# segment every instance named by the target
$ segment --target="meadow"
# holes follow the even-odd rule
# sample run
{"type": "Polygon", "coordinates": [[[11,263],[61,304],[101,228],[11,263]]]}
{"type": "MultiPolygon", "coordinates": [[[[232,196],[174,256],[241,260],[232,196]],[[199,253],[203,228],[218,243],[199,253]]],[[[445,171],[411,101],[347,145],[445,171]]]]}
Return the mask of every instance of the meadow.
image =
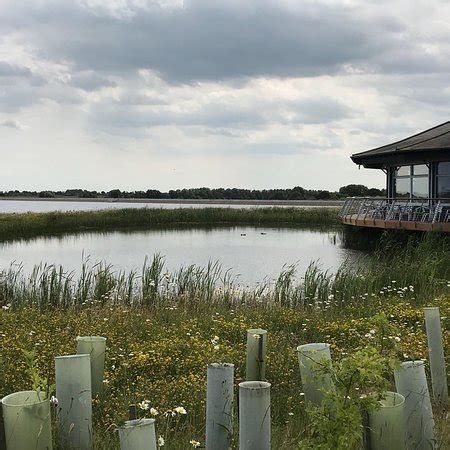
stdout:
{"type": "MultiPolygon", "coordinates": [[[[189,267],[172,274],[165,271],[163,258],[157,256],[146,265],[141,274],[118,274],[109,266],[86,267],[80,279],[53,267],[38,267],[30,278],[13,268],[0,274],[0,332],[1,364],[0,395],[31,387],[24,351],[35,351],[40,372],[51,384],[54,377],[53,356],[74,353],[76,335],[104,335],[108,340],[104,394],[94,399],[95,449],[118,449],[117,427],[126,420],[130,403],[141,405],[141,416],[155,416],[157,424],[157,434],[163,438],[167,449],[187,449],[204,445],[206,364],[219,361],[235,363],[237,381],[245,377],[245,338],[247,329],[261,327],[269,331],[266,378],[272,383],[273,449],[296,449],[310,438],[309,418],[304,405],[295,346],[309,342],[327,342],[331,344],[333,360],[337,362],[371,346],[390,344],[398,361],[427,357],[422,306],[440,306],[444,330],[449,329],[450,299],[450,246],[448,238],[430,233],[423,239],[403,243],[385,238],[373,255],[356,266],[343,265],[336,274],[327,274],[313,264],[304,276],[295,278],[295,267],[287,267],[274,285],[260,285],[250,291],[237,288],[216,263],[204,268],[189,267]],[[380,325],[380,316],[390,324],[388,334],[380,325]]],[[[439,448],[448,448],[448,425],[443,412],[436,410],[439,448]]],[[[444,335],[446,348],[450,342],[448,331],[444,335]]],[[[385,380],[393,388],[392,375],[385,380]]]]}
{"type": "Polygon", "coordinates": [[[266,208],[193,208],[159,209],[135,208],[93,211],[36,213],[14,214],[0,214],[0,240],[35,237],[44,235],[61,234],[88,231],[98,231],[132,229],[143,229],[155,227],[214,225],[266,225],[289,226],[329,226],[338,224],[338,209],[322,207],[306,208],[284,208],[270,207],[266,208]]]}

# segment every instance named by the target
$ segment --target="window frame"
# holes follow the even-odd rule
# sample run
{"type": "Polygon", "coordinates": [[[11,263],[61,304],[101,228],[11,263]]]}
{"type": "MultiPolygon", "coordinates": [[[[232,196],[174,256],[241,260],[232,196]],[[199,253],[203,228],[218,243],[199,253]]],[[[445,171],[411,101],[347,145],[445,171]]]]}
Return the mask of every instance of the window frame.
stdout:
{"type": "Polygon", "coordinates": [[[437,198],[442,199],[449,199],[450,197],[441,197],[439,192],[440,184],[440,179],[443,179],[450,180],[450,172],[444,174],[440,174],[439,172],[439,168],[440,164],[449,164],[450,166],[450,161],[440,161],[437,163],[436,172],[436,192],[437,198]]]}
{"type": "Polygon", "coordinates": [[[427,164],[411,164],[399,166],[395,168],[394,177],[394,198],[405,199],[411,200],[414,199],[426,198],[430,198],[430,166],[427,164]],[[414,197],[414,179],[418,179],[420,178],[428,180],[428,192],[426,197],[414,197]],[[397,179],[409,179],[409,196],[401,197],[397,197],[397,179]],[[427,174],[414,174],[414,166],[427,166],[427,174]],[[397,174],[400,168],[403,168],[408,166],[409,170],[409,174],[405,175],[399,175],[397,174]]]}

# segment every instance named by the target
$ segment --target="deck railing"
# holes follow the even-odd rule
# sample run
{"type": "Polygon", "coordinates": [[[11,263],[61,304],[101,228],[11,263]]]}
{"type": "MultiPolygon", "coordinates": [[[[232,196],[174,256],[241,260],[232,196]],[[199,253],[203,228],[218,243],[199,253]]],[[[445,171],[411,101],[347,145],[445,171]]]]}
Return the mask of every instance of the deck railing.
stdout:
{"type": "Polygon", "coordinates": [[[436,223],[446,223],[450,222],[450,199],[444,198],[421,198],[413,199],[391,198],[360,197],[347,198],[339,214],[341,218],[350,217],[357,220],[366,219],[377,219],[387,221],[406,221],[436,223]]]}

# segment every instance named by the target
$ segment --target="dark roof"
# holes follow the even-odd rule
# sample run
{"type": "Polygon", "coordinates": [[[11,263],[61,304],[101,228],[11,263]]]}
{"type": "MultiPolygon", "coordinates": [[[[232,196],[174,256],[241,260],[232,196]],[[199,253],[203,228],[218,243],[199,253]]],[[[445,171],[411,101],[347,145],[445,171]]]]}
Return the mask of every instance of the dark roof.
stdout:
{"type": "Polygon", "coordinates": [[[383,161],[387,162],[391,161],[399,161],[408,155],[413,158],[422,157],[433,156],[433,159],[437,153],[445,152],[445,159],[450,159],[450,121],[429,129],[397,142],[370,150],[354,154],[350,157],[356,164],[360,164],[366,167],[383,167],[383,161]]]}

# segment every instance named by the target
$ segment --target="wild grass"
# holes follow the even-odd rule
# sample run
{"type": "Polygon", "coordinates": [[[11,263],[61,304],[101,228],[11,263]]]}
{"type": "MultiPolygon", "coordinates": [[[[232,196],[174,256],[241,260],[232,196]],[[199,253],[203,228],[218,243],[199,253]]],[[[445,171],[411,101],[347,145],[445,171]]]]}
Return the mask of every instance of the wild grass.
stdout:
{"type": "Polygon", "coordinates": [[[179,227],[198,225],[247,225],[312,226],[329,226],[338,224],[338,210],[334,208],[271,208],[189,208],[167,209],[133,208],[96,211],[62,212],[11,214],[0,214],[0,240],[14,239],[56,234],[80,232],[88,230],[93,231],[132,229],[141,229],[165,226],[179,227]]]}
{"type": "MultiPolygon", "coordinates": [[[[146,400],[160,413],[156,416],[157,435],[165,437],[167,450],[185,450],[191,448],[189,441],[193,439],[204,443],[206,367],[209,362],[234,362],[236,381],[245,378],[245,338],[247,329],[259,327],[269,330],[266,378],[271,384],[273,439],[273,448],[279,450],[292,450],[308,430],[297,357],[295,349],[300,344],[310,342],[330,342],[334,361],[371,344],[374,311],[385,314],[400,340],[398,351],[403,359],[426,358],[426,336],[423,324],[423,310],[398,296],[380,297],[370,299],[370,305],[351,306],[334,310],[332,315],[313,309],[309,311],[284,307],[263,308],[244,306],[237,310],[223,308],[219,305],[194,311],[173,305],[160,308],[136,308],[120,305],[106,307],[98,305],[81,308],[54,308],[42,311],[32,306],[15,309],[0,309],[0,358],[2,365],[0,373],[0,396],[31,387],[23,350],[37,352],[38,366],[43,376],[54,382],[54,356],[75,353],[77,335],[100,335],[108,337],[107,346],[104,393],[94,399],[93,407],[94,415],[95,449],[118,449],[117,427],[127,418],[129,404],[146,400]],[[163,414],[183,405],[188,414],[172,417],[163,414]]],[[[445,320],[444,328],[450,324],[450,295],[429,301],[429,305],[438,305],[445,320]]],[[[141,417],[149,417],[149,411],[139,410],[141,417]]],[[[450,344],[448,332],[444,336],[446,347],[450,344]]],[[[446,424],[444,420],[438,420],[439,429],[446,424]]],[[[439,433],[439,439],[449,439],[444,433],[439,433]]],[[[441,418],[440,410],[435,410],[436,418],[441,418]]],[[[444,442],[439,448],[447,448],[444,442]]]]}
{"type": "MultiPolygon", "coordinates": [[[[450,313],[450,240],[435,233],[403,243],[384,238],[374,254],[355,264],[345,264],[334,274],[325,272],[313,263],[302,277],[290,266],[285,268],[274,284],[263,282],[252,289],[245,289],[218,263],[211,263],[206,267],[189,266],[168,274],[161,254],[146,261],[141,272],[116,272],[111,265],[85,263],[79,273],[66,273],[62,268],[40,265],[27,277],[19,265],[2,272],[0,279],[0,396],[30,387],[22,351],[37,351],[40,372],[54,382],[54,356],[74,353],[76,335],[102,335],[108,338],[104,394],[94,399],[95,449],[118,449],[116,428],[127,418],[128,405],[146,400],[158,410],[157,433],[165,438],[167,450],[188,450],[190,440],[204,441],[206,364],[219,361],[235,363],[236,380],[245,376],[245,335],[247,329],[261,327],[269,331],[266,378],[272,383],[273,448],[280,450],[297,449],[299,440],[307,435],[308,421],[302,400],[296,346],[308,342],[330,342],[334,361],[371,344],[374,315],[383,313],[395,328],[400,358],[407,359],[427,358],[422,305],[439,305],[444,321],[444,329],[448,329],[450,313]],[[163,414],[179,405],[187,409],[187,415],[171,417],[163,414]]],[[[448,448],[445,414],[436,409],[439,449],[448,448]]],[[[444,333],[445,345],[449,345],[450,334],[444,333]]]]}
{"type": "Polygon", "coordinates": [[[10,305],[14,307],[33,305],[41,309],[91,306],[95,305],[106,306],[122,305],[140,307],[162,307],[173,304],[193,311],[216,304],[226,308],[237,308],[243,306],[257,306],[265,309],[275,306],[328,310],[354,304],[365,304],[373,297],[397,296],[418,304],[446,292],[450,282],[450,238],[430,232],[421,238],[414,238],[405,243],[384,237],[374,252],[358,261],[343,263],[335,273],[324,271],[313,261],[304,274],[297,274],[294,266],[286,266],[274,283],[265,281],[251,288],[241,286],[238,279],[222,269],[219,262],[210,262],[206,267],[188,266],[171,273],[165,269],[164,258],[157,254],[150,260],[146,260],[141,273],[117,271],[110,265],[102,263],[91,265],[87,262],[83,263],[79,274],[64,271],[62,267],[41,264],[35,267],[29,276],[25,275],[21,265],[13,265],[0,273],[0,305],[10,305]]]}

